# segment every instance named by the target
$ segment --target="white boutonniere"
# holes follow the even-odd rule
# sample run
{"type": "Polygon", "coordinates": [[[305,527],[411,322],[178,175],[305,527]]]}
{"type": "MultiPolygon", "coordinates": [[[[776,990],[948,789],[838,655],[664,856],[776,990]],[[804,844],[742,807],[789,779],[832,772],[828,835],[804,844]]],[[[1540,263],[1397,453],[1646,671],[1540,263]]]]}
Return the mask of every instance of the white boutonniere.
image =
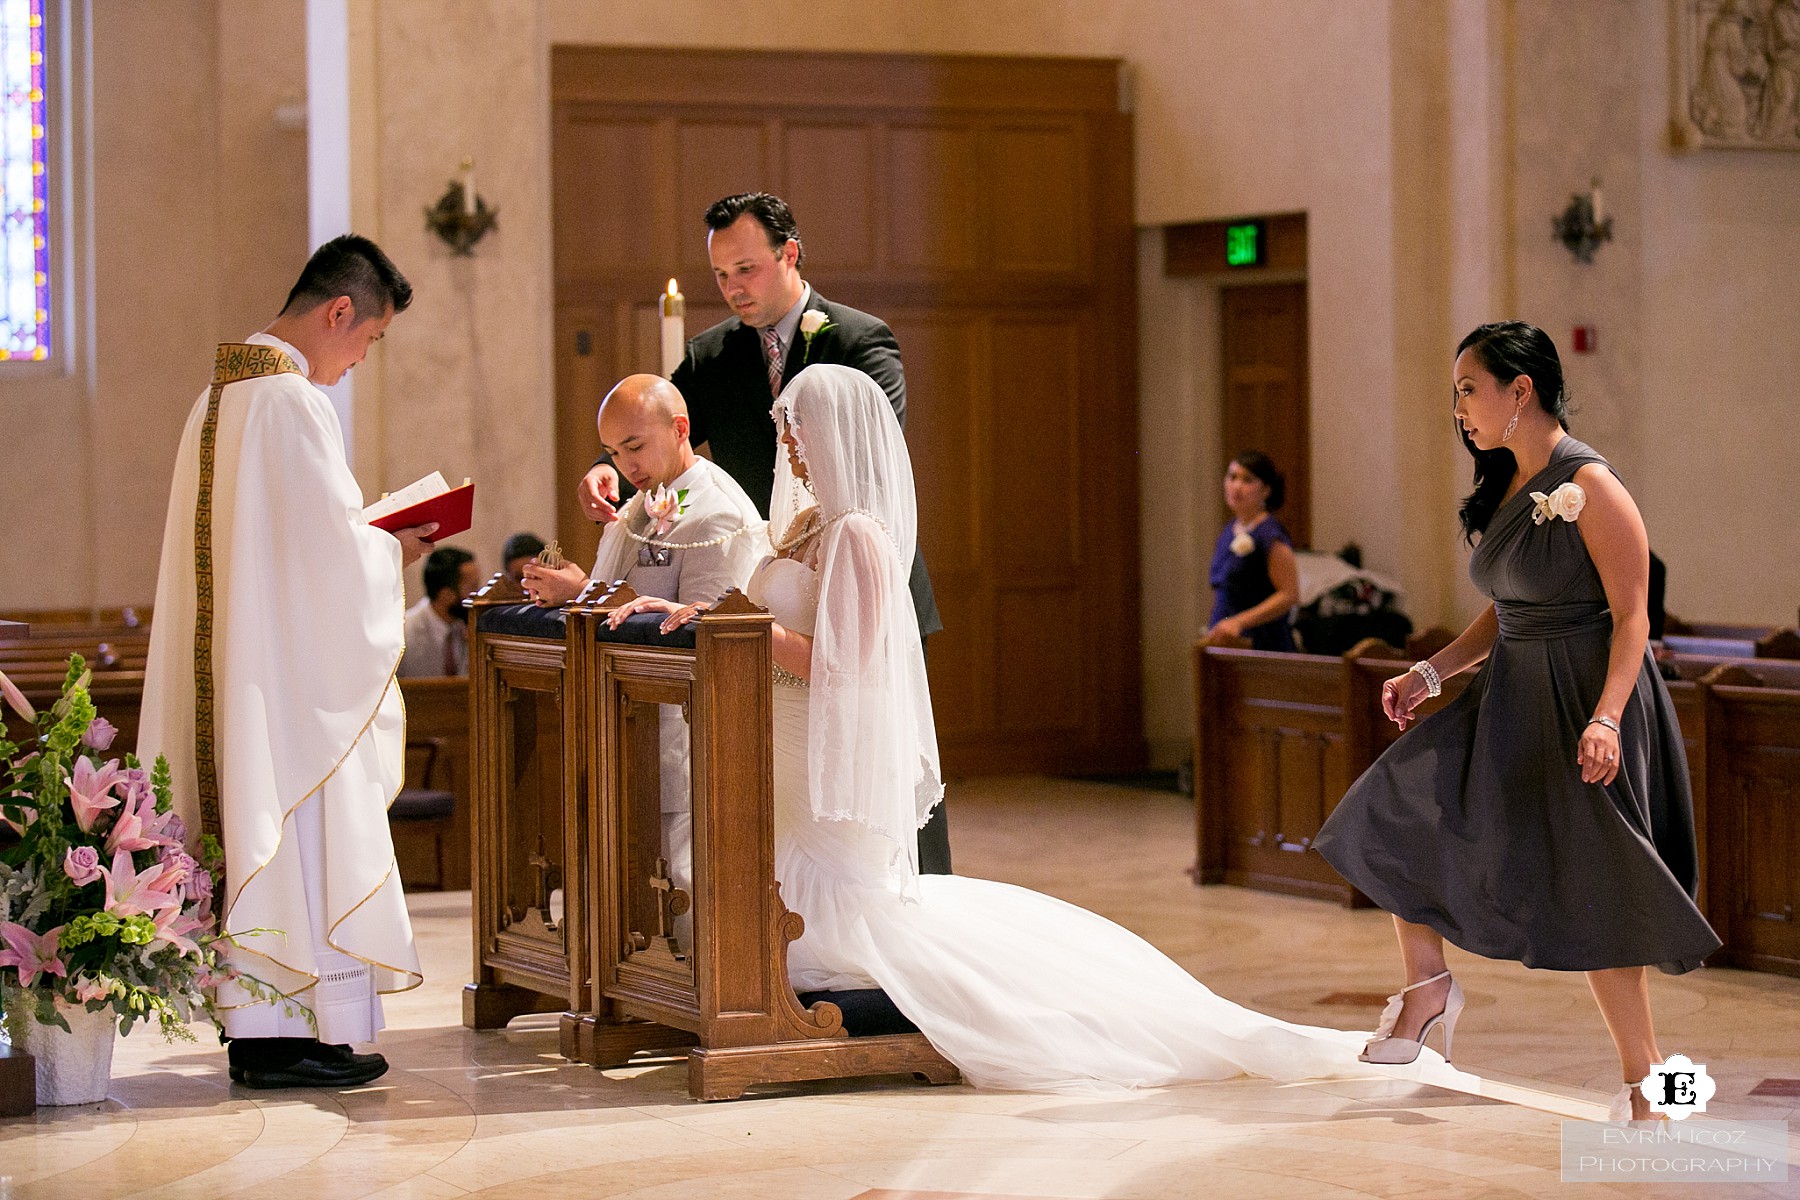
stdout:
{"type": "Polygon", "coordinates": [[[1539,525],[1558,518],[1572,523],[1576,521],[1585,505],[1585,493],[1579,485],[1571,481],[1563,484],[1548,495],[1540,492],[1531,492],[1531,498],[1534,502],[1533,523],[1539,525]]]}
{"type": "Polygon", "coordinates": [[[804,339],[803,364],[809,361],[811,348],[815,337],[822,332],[835,327],[824,312],[817,310],[809,310],[803,313],[800,322],[800,331],[804,339]]]}
{"type": "Polygon", "coordinates": [[[1236,526],[1234,535],[1229,544],[1229,548],[1233,554],[1239,557],[1246,557],[1255,551],[1256,545],[1255,540],[1249,532],[1240,526],[1236,526]]]}
{"type": "Polygon", "coordinates": [[[671,493],[666,486],[659,484],[654,492],[644,492],[644,511],[653,523],[653,535],[657,537],[667,536],[675,521],[685,514],[689,490],[685,489],[671,493]]]}

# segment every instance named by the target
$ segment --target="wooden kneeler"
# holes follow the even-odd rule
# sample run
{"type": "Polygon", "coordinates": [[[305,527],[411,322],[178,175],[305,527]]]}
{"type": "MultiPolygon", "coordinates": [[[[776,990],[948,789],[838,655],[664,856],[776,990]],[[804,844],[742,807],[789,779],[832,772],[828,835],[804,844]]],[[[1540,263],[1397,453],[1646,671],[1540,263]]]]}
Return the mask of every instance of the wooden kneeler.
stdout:
{"type": "Polygon", "coordinates": [[[585,835],[579,826],[577,764],[566,750],[576,732],[581,689],[570,660],[566,634],[547,613],[532,609],[511,578],[498,573],[470,601],[470,688],[473,981],[463,989],[463,1024],[472,1029],[499,1029],[518,1015],[584,1009],[589,1005],[586,920],[585,835]],[[552,901],[559,890],[563,896],[560,914],[552,901]]]}
{"type": "Polygon", "coordinates": [[[579,603],[567,609],[570,668],[580,690],[576,777],[583,781],[578,826],[586,832],[587,945],[582,956],[592,969],[590,1009],[563,1015],[562,1052],[597,1067],[621,1066],[639,1052],[687,1050],[690,1095],[697,1100],[735,1099],[752,1085],[869,1075],[910,1074],[938,1084],[956,1082],[959,1072],[918,1034],[853,1038],[846,1036],[838,1006],[826,1002],[802,1009],[788,980],[786,946],[802,934],[803,919],[783,906],[774,874],[770,615],[735,590],[692,625],[692,649],[685,634],[623,642],[603,624],[607,614],[636,595],[622,584],[597,603],[579,603]],[[660,705],[680,705],[689,726],[694,894],[673,886],[661,849],[660,705]],[[692,908],[691,946],[674,937],[675,918],[692,908]]]}

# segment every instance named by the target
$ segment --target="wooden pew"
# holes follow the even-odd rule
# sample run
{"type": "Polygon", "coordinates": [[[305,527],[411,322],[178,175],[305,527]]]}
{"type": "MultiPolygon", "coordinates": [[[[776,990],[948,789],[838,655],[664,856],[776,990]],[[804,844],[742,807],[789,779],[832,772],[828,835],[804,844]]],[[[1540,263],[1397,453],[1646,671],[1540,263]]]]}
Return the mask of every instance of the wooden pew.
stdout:
{"type": "MultiPolygon", "coordinates": [[[[1195,645],[1195,883],[1226,883],[1335,900],[1355,908],[1369,902],[1318,857],[1304,853],[1351,782],[1401,736],[1381,709],[1381,684],[1411,666],[1412,655],[1369,640],[1340,659],[1195,645]]],[[[1763,686],[1800,688],[1800,662],[1770,658],[1678,657],[1671,661],[1681,677],[1668,684],[1687,751],[1697,842],[1701,848],[1701,911],[1713,914],[1708,881],[1737,888],[1739,862],[1710,856],[1710,794],[1717,784],[1717,722],[1731,716],[1708,716],[1709,681],[1726,668],[1763,686]]],[[[1469,671],[1444,681],[1444,694],[1419,709],[1428,715],[1463,692],[1475,674],[1469,671]]],[[[1790,872],[1800,879],[1800,848],[1790,872]]]]}
{"type": "Polygon", "coordinates": [[[1702,679],[1706,793],[1703,862],[1709,881],[1704,912],[1726,945],[1710,962],[1800,976],[1800,786],[1800,663],[1775,668],[1759,660],[1754,664],[1720,664],[1702,679]]]}
{"type": "MultiPolygon", "coordinates": [[[[1371,903],[1309,849],[1317,832],[1350,785],[1399,734],[1381,712],[1380,689],[1386,680],[1407,670],[1413,660],[1399,650],[1369,638],[1341,658],[1275,653],[1197,644],[1194,652],[1196,715],[1194,742],[1197,836],[1196,883],[1224,883],[1333,900],[1353,908],[1371,903]]],[[[1471,675],[1446,681],[1444,697],[1426,703],[1420,715],[1431,713],[1458,695],[1471,675]]]]}
{"type": "MultiPolygon", "coordinates": [[[[99,714],[120,730],[113,751],[118,754],[135,747],[148,649],[148,628],[111,625],[95,627],[32,624],[24,637],[0,637],[0,668],[39,710],[53,705],[60,694],[71,654],[81,654],[93,676],[89,689],[99,714]]],[[[7,735],[18,743],[32,736],[25,723],[8,709],[5,714],[7,735]]]]}
{"type": "MultiPolygon", "coordinates": [[[[456,794],[456,810],[446,842],[442,890],[460,890],[470,888],[473,811],[470,732],[471,687],[468,677],[422,677],[398,679],[405,704],[408,742],[436,741],[437,747],[434,778],[428,782],[419,775],[423,755],[409,754],[406,787],[438,786],[456,794]]],[[[401,824],[393,825],[395,845],[403,879],[436,878],[437,867],[432,839],[401,824]]]]}

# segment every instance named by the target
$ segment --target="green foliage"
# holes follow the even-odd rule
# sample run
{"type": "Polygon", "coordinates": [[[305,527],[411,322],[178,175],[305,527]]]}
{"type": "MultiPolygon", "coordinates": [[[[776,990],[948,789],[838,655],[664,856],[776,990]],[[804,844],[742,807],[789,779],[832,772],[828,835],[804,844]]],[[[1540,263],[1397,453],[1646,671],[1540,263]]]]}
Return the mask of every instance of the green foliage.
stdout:
{"type": "MultiPolygon", "coordinates": [[[[103,870],[110,870],[115,857],[105,849],[108,833],[148,783],[157,813],[169,813],[173,804],[170,769],[160,756],[146,773],[136,757],[127,755],[111,794],[120,803],[93,816],[91,830],[81,830],[70,800],[70,782],[83,758],[103,776],[108,770],[82,740],[97,716],[87,689],[91,675],[80,655],[71,655],[61,698],[48,710],[37,713],[35,744],[25,750],[0,736],[0,814],[21,830],[18,843],[0,854],[0,922],[16,923],[41,939],[56,932],[55,955],[67,974],[38,974],[29,989],[22,990],[19,968],[0,966],[0,989],[10,1021],[27,1019],[68,1029],[55,1004],[60,1000],[118,1014],[122,1033],[137,1021],[155,1022],[167,1038],[193,1040],[186,1024],[201,1014],[216,1018],[208,989],[221,979],[232,978],[260,997],[270,990],[230,970],[222,961],[209,908],[194,899],[191,882],[172,894],[195,950],[187,952],[159,933],[152,915],[107,912],[109,886],[102,880],[77,885],[65,865],[72,850],[93,853],[103,870]]],[[[130,854],[132,871],[150,871],[180,849],[170,841],[130,854]]],[[[201,869],[216,873],[223,865],[217,840],[204,838],[201,869]]]]}

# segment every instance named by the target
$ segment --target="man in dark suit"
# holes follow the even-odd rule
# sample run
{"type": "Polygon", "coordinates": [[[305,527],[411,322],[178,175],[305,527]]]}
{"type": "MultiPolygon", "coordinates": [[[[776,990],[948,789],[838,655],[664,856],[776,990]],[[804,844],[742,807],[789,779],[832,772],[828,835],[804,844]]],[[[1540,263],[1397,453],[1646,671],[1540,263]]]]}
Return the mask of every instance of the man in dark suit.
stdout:
{"type": "MultiPolygon", "coordinates": [[[[783,200],[765,193],[745,193],[718,200],[706,211],[709,256],[720,292],[735,315],[692,338],[672,381],[689,405],[692,441],[739,483],[767,517],[775,474],[777,433],[769,408],[782,387],[807,364],[821,362],[848,365],[866,373],[886,392],[903,427],[905,420],[905,379],[898,345],[889,327],[878,318],[820,296],[801,276],[804,251],[794,218],[783,200]],[[801,331],[812,311],[822,314],[826,324],[810,337],[801,331]]],[[[580,484],[580,498],[587,515],[603,523],[614,519],[619,496],[618,474],[603,458],[580,484]]],[[[919,865],[925,873],[950,874],[950,851],[943,805],[919,835],[919,865]]],[[[909,583],[922,640],[942,628],[922,555],[915,554],[909,583]]]]}

